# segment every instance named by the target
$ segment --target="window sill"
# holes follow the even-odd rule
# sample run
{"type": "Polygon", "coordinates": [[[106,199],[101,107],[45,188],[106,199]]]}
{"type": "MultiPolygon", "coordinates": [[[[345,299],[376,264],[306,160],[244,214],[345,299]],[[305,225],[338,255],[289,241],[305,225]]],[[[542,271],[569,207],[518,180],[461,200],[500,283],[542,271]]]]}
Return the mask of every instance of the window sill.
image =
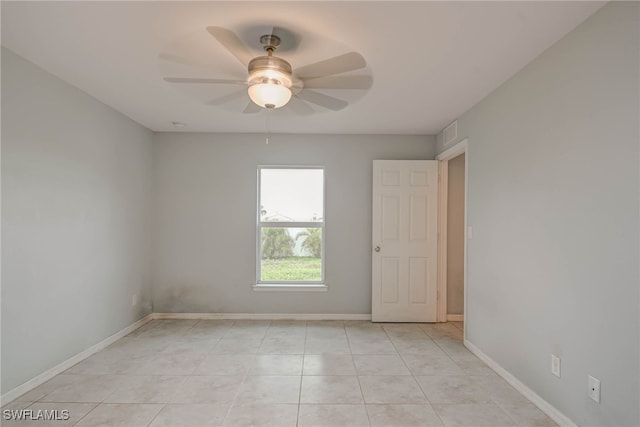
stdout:
{"type": "Polygon", "coordinates": [[[326,292],[329,288],[324,284],[320,283],[312,284],[279,284],[257,284],[252,286],[254,291],[287,291],[296,292],[300,291],[305,292],[326,292]]]}

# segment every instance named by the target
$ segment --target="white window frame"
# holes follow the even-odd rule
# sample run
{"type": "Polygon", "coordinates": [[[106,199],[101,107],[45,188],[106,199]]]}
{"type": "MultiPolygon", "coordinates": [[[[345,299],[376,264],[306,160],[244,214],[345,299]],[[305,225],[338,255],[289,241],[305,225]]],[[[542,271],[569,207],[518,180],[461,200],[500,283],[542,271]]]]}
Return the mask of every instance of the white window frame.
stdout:
{"type": "Polygon", "coordinates": [[[326,291],[325,276],[326,220],[325,216],[326,206],[326,171],[324,166],[316,165],[259,165],[257,168],[257,192],[256,215],[256,285],[253,286],[254,290],[267,290],[282,291],[293,290],[316,291],[326,291]],[[265,169],[285,169],[308,170],[323,170],[323,210],[321,214],[322,222],[299,222],[265,221],[261,221],[261,208],[260,204],[261,194],[261,171],[265,169]],[[322,236],[321,259],[321,280],[317,281],[265,281],[261,280],[261,242],[262,228],[271,228],[320,228],[322,236]]]}

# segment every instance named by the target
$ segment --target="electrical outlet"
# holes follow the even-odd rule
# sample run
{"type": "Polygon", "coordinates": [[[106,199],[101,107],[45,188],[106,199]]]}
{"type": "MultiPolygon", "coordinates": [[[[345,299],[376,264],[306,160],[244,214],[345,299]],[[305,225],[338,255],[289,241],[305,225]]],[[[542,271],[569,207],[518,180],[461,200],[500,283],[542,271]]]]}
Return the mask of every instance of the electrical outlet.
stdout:
{"type": "Polygon", "coordinates": [[[600,380],[591,376],[588,376],[588,396],[594,401],[598,403],[600,403],[600,380]]]}
{"type": "Polygon", "coordinates": [[[131,299],[131,303],[132,307],[134,307],[136,306],[138,301],[137,302],[138,297],[137,294],[133,294],[131,299]]]}
{"type": "Polygon", "coordinates": [[[559,378],[561,377],[560,371],[561,367],[561,361],[559,357],[553,354],[551,354],[551,373],[559,378]]]}

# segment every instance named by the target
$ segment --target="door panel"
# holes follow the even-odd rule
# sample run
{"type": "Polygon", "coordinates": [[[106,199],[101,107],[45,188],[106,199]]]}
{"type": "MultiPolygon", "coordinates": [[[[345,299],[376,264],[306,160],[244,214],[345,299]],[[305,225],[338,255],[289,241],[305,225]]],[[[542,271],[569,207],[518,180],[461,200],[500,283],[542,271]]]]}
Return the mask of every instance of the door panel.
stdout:
{"type": "Polygon", "coordinates": [[[428,184],[428,174],[427,172],[419,171],[412,170],[410,174],[410,185],[413,186],[427,186],[428,184]]]}
{"type": "Polygon", "coordinates": [[[395,240],[399,240],[400,216],[400,198],[395,196],[382,196],[382,237],[383,241],[395,240]]]}
{"type": "Polygon", "coordinates": [[[427,211],[427,197],[423,195],[410,195],[409,220],[409,235],[410,240],[417,240],[426,241],[427,237],[426,232],[427,226],[426,219],[428,218],[427,211]]]}
{"type": "Polygon", "coordinates": [[[401,177],[400,171],[394,170],[387,170],[383,172],[382,179],[382,185],[385,186],[399,186],[400,184],[400,175],[401,177]]]}
{"type": "Polygon", "coordinates": [[[374,248],[372,258],[372,321],[405,322],[436,322],[437,277],[436,272],[437,230],[437,161],[373,161],[373,219],[372,242],[374,248]]]}
{"type": "Polygon", "coordinates": [[[427,299],[426,290],[424,285],[427,281],[427,258],[422,258],[413,257],[409,259],[409,279],[410,299],[410,303],[414,303],[425,304],[427,299]]]}
{"type": "Polygon", "coordinates": [[[399,299],[399,259],[395,257],[383,257],[381,261],[382,304],[398,303],[399,299]]]}

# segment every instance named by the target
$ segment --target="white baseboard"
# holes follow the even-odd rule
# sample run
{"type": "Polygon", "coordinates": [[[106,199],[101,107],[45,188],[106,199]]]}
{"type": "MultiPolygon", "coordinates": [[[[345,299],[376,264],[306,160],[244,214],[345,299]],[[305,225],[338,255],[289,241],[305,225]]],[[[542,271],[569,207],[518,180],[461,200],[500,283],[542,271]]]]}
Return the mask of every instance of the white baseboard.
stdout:
{"type": "Polygon", "coordinates": [[[186,319],[209,320],[226,319],[239,320],[243,319],[250,320],[360,320],[367,321],[371,320],[371,314],[317,314],[295,313],[288,314],[286,313],[153,313],[153,319],[186,319]]]}
{"type": "Polygon", "coordinates": [[[0,406],[3,406],[19,397],[29,391],[49,380],[97,352],[105,348],[119,339],[127,335],[153,319],[153,314],[150,314],[105,339],[68,359],[48,370],[40,374],[28,381],[3,394],[0,398],[0,406]]]}
{"type": "Polygon", "coordinates": [[[465,339],[464,344],[470,351],[485,363],[507,382],[522,394],[541,410],[562,427],[578,427],[578,425],[556,408],[528,387],[484,353],[477,347],[465,339]]]}
{"type": "Polygon", "coordinates": [[[464,314],[447,314],[447,321],[453,321],[460,322],[464,321],[464,314]]]}

